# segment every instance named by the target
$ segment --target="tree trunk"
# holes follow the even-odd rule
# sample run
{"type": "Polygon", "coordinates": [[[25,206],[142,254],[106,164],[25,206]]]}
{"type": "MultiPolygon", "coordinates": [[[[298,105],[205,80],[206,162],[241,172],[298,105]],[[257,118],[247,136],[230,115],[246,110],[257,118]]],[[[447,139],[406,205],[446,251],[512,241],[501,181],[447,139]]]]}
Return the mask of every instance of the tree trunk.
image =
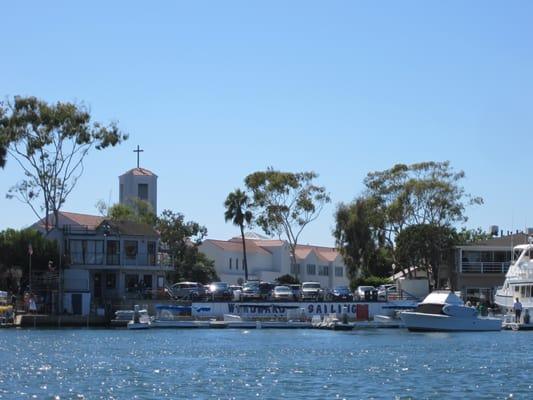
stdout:
{"type": "Polygon", "coordinates": [[[245,242],[244,229],[243,224],[240,225],[242,241],[243,245],[243,260],[245,275],[245,281],[248,281],[248,267],[247,263],[246,246],[245,242]]]}
{"type": "Polygon", "coordinates": [[[296,256],[295,252],[296,248],[294,245],[294,247],[290,245],[290,249],[291,255],[292,265],[294,265],[294,273],[296,280],[300,281],[299,280],[299,268],[297,265],[296,260],[296,256]]]}
{"type": "Polygon", "coordinates": [[[45,230],[47,235],[49,233],[51,229],[50,230],[49,212],[49,208],[47,204],[45,207],[45,230]]]}

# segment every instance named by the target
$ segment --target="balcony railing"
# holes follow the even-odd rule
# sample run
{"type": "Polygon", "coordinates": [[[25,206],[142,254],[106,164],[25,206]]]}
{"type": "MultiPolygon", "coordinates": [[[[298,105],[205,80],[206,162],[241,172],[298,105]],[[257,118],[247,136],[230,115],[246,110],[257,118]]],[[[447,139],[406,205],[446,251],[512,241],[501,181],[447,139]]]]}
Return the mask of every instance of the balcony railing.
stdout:
{"type": "Polygon", "coordinates": [[[469,274],[505,274],[508,270],[511,262],[463,262],[461,266],[461,272],[469,274]]]}
{"type": "Polygon", "coordinates": [[[129,255],[131,256],[117,254],[89,253],[76,252],[70,251],[70,263],[73,265],[97,265],[118,266],[122,265],[127,266],[146,266],[167,265],[159,261],[163,259],[160,255],[144,253],[139,253],[135,255],[129,255]]]}
{"type": "Polygon", "coordinates": [[[156,254],[139,253],[134,256],[123,255],[123,265],[132,266],[144,266],[149,265],[156,266],[156,254]]]}

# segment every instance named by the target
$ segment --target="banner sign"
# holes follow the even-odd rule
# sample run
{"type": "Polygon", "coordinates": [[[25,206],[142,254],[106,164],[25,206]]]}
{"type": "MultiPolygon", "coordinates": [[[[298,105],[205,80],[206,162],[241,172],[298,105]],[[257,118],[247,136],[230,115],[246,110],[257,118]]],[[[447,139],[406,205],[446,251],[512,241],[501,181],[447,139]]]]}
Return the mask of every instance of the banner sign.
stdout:
{"type": "Polygon", "coordinates": [[[368,305],[368,312],[372,315],[381,311],[386,303],[366,303],[344,302],[292,302],[288,303],[252,302],[245,303],[233,302],[216,302],[211,303],[192,303],[192,316],[199,317],[221,317],[225,314],[233,314],[248,318],[286,317],[289,310],[299,311],[307,317],[311,317],[314,315],[324,315],[336,312],[339,316],[346,312],[350,318],[356,318],[357,306],[368,305]]]}

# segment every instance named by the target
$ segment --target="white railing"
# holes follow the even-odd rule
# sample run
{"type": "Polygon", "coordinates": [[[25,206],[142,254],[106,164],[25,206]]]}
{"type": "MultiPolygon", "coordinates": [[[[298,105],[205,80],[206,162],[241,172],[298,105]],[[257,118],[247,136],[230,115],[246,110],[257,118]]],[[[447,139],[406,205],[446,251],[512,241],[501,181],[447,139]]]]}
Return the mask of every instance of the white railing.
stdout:
{"type": "Polygon", "coordinates": [[[490,274],[505,274],[508,270],[511,262],[463,262],[461,266],[461,272],[464,273],[490,274]]]}

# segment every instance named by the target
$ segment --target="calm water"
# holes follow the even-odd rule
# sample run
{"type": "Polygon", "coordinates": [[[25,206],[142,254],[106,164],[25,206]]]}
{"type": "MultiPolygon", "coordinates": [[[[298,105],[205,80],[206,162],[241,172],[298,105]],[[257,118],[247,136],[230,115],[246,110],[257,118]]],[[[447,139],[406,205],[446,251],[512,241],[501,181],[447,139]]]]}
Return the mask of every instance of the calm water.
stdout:
{"type": "Polygon", "coordinates": [[[508,332],[473,334],[410,333],[402,330],[381,330],[350,332],[338,332],[307,330],[161,330],[141,331],[113,330],[22,330],[0,329],[0,398],[88,398],[122,399],[137,398],[219,398],[223,399],[280,398],[302,399],[413,398],[532,398],[533,332],[508,332]]]}

